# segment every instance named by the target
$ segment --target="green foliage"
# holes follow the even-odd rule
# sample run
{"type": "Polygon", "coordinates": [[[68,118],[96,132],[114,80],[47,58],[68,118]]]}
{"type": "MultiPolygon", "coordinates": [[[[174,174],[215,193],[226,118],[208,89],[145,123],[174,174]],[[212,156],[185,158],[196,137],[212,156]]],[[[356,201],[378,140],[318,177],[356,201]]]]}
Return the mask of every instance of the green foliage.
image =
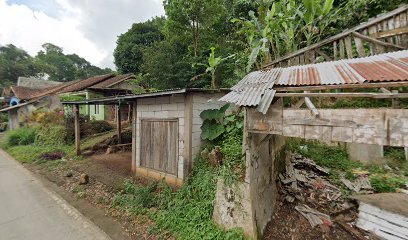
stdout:
{"type": "Polygon", "coordinates": [[[34,143],[35,142],[36,134],[36,129],[34,128],[18,128],[14,130],[12,130],[7,132],[5,136],[4,145],[5,147],[9,147],[23,145],[29,145],[34,143]]]}
{"type": "Polygon", "coordinates": [[[310,141],[295,139],[291,139],[289,143],[289,149],[298,153],[304,156],[312,159],[321,166],[326,167],[333,169],[342,171],[346,171],[350,170],[354,168],[361,167],[362,165],[349,159],[346,149],[342,147],[336,146],[330,146],[321,143],[317,141],[310,141]]]}
{"type": "Polygon", "coordinates": [[[147,186],[139,186],[129,182],[125,183],[124,191],[115,197],[113,206],[123,209],[135,214],[147,214],[155,222],[156,226],[152,231],[157,232],[156,229],[170,231],[178,239],[243,239],[243,232],[235,229],[226,233],[221,229],[212,221],[213,207],[213,203],[216,189],[217,173],[210,167],[206,161],[198,159],[195,162],[191,177],[190,177],[180,190],[174,191],[164,183],[160,183],[147,186]]]}
{"type": "MultiPolygon", "coordinates": [[[[216,75],[216,71],[220,64],[230,58],[234,57],[234,55],[231,55],[227,57],[223,58],[219,57],[215,57],[215,48],[213,47],[210,48],[211,52],[208,59],[208,64],[194,64],[196,65],[200,65],[205,67],[206,68],[205,72],[211,75],[211,89],[216,89],[217,87],[216,75]]],[[[199,75],[195,77],[202,76],[200,75],[199,75]]]]}
{"type": "Polygon", "coordinates": [[[82,95],[74,95],[69,94],[65,95],[59,95],[60,102],[61,101],[65,102],[72,101],[78,101],[85,100],[86,98],[86,96],[82,95]]]}
{"type": "Polygon", "coordinates": [[[95,134],[107,132],[113,130],[113,126],[106,121],[100,120],[93,120],[88,124],[90,124],[93,134],[95,134]]]}
{"type": "Polygon", "coordinates": [[[3,112],[1,113],[0,114],[0,123],[7,123],[8,121],[8,114],[3,112]]]}
{"type": "Polygon", "coordinates": [[[62,125],[49,125],[45,126],[42,126],[38,128],[37,135],[36,134],[35,144],[40,145],[46,145],[50,146],[55,145],[63,145],[66,143],[67,139],[67,133],[65,127],[62,125]]]}
{"type": "Polygon", "coordinates": [[[333,7],[333,0],[303,0],[303,2],[292,0],[280,0],[276,1],[262,1],[258,8],[257,12],[253,11],[249,11],[247,18],[237,18],[232,21],[240,26],[238,33],[246,37],[248,48],[248,56],[247,72],[251,70],[254,64],[259,68],[267,64],[272,60],[306,46],[310,45],[314,42],[319,40],[327,27],[331,22],[330,13],[333,7]]]}
{"type": "Polygon", "coordinates": [[[156,42],[163,40],[164,36],[161,32],[161,28],[163,27],[164,23],[164,17],[158,17],[153,19],[146,22],[133,24],[131,28],[125,33],[120,35],[117,41],[117,45],[114,52],[115,63],[121,73],[138,73],[141,71],[141,67],[143,63],[143,53],[144,49],[152,45],[156,42]]]}
{"type": "Polygon", "coordinates": [[[65,55],[61,47],[48,43],[43,44],[43,49],[35,57],[31,57],[27,52],[22,49],[20,49],[11,44],[0,47],[0,79],[2,79],[2,87],[15,84],[19,76],[31,76],[41,78],[48,74],[50,80],[59,81],[69,81],[78,79],[82,79],[93,76],[107,73],[112,71],[109,69],[101,69],[90,64],[89,62],[75,54],[71,54],[65,55]]]}
{"type": "Polygon", "coordinates": [[[231,105],[227,104],[222,107],[223,108],[218,109],[214,109],[204,110],[204,111],[200,113],[200,117],[203,119],[203,123],[201,127],[202,132],[200,137],[204,140],[208,140],[212,141],[219,137],[220,136],[225,132],[224,120],[224,116],[226,111],[229,107],[231,105]]]}
{"type": "Polygon", "coordinates": [[[243,127],[243,113],[241,112],[235,113],[225,116],[225,113],[229,106],[228,104],[219,109],[212,109],[203,111],[199,116],[204,120],[201,128],[202,132],[201,138],[209,141],[208,148],[219,145],[221,147],[221,151],[224,155],[224,161],[218,172],[220,177],[229,185],[243,178],[245,173],[245,162],[242,153],[243,127]]]}
{"type": "Polygon", "coordinates": [[[394,175],[374,174],[370,176],[370,182],[376,192],[395,192],[396,189],[404,186],[406,182],[405,178],[394,175]]]}
{"type": "Polygon", "coordinates": [[[6,148],[7,152],[17,160],[24,163],[30,163],[41,160],[41,156],[46,153],[55,152],[63,152],[67,154],[65,155],[71,156],[75,155],[74,154],[73,148],[70,146],[59,146],[55,145],[49,146],[27,145],[23,145],[25,146],[17,146],[6,148]]]}

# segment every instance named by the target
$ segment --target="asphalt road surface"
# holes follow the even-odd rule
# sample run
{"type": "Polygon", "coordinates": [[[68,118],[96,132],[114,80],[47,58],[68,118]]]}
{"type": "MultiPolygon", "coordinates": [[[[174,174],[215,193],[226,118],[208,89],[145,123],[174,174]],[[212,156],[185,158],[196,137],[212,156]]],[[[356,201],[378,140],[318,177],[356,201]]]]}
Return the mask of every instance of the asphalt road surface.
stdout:
{"type": "Polygon", "coordinates": [[[0,149],[0,240],[90,240],[94,239],[101,240],[111,239],[106,234],[58,195],[47,188],[29,171],[0,149]]]}

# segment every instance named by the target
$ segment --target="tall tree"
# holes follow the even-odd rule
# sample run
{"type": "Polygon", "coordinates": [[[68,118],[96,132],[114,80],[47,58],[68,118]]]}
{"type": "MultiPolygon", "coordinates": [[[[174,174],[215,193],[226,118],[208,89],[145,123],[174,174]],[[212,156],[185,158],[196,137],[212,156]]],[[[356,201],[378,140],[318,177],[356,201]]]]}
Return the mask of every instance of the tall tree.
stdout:
{"type": "Polygon", "coordinates": [[[120,35],[117,41],[117,45],[114,51],[115,64],[120,72],[125,73],[139,73],[141,69],[140,69],[143,62],[143,50],[152,45],[156,42],[163,40],[164,36],[161,32],[161,29],[164,23],[164,17],[158,17],[143,23],[137,23],[133,24],[131,28],[125,33],[120,35]]]}
{"type": "Polygon", "coordinates": [[[19,76],[30,76],[34,75],[38,70],[36,65],[34,64],[33,59],[27,52],[11,44],[4,46],[0,47],[0,87],[6,86],[16,82],[19,76]]]}

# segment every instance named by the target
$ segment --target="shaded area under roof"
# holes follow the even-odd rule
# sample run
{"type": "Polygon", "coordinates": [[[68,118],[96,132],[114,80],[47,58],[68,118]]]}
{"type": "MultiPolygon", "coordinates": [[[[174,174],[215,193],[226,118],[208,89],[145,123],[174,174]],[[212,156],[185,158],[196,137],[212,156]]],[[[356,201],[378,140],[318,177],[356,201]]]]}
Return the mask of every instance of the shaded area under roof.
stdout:
{"type": "Polygon", "coordinates": [[[395,82],[408,80],[408,50],[392,52],[368,57],[334,61],[300,66],[295,66],[284,68],[276,68],[266,71],[256,71],[249,74],[235,86],[232,88],[232,92],[221,98],[220,101],[230,102],[240,106],[259,106],[259,111],[264,112],[268,109],[275,93],[274,87],[279,86],[315,86],[334,85],[346,85],[353,84],[357,85],[365,83],[382,82],[395,82]]]}

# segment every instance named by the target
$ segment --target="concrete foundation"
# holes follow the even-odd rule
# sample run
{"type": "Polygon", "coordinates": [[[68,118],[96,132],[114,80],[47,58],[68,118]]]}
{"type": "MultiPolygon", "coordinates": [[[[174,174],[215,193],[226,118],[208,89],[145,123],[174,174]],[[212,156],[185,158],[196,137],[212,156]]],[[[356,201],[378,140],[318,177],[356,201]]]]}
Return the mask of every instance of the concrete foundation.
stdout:
{"type": "Polygon", "coordinates": [[[213,218],[216,223],[221,226],[226,230],[230,230],[237,227],[241,227],[243,229],[245,236],[254,236],[253,217],[251,213],[251,208],[250,193],[249,184],[245,182],[236,183],[232,186],[226,186],[222,180],[218,180],[217,185],[216,199],[214,209],[213,218]]]}
{"type": "Polygon", "coordinates": [[[384,156],[383,146],[379,145],[368,144],[354,143],[348,143],[347,146],[347,151],[349,155],[350,159],[355,160],[353,161],[358,161],[364,164],[386,164],[384,156]]]}
{"type": "Polygon", "coordinates": [[[274,135],[248,133],[245,142],[247,168],[245,182],[239,183],[232,187],[225,187],[222,182],[218,182],[216,197],[216,203],[214,207],[214,221],[226,229],[230,229],[238,227],[242,227],[247,237],[254,239],[261,238],[266,227],[273,215],[278,196],[276,181],[279,173],[284,171],[286,159],[288,155],[285,148],[285,137],[274,135]]]}

